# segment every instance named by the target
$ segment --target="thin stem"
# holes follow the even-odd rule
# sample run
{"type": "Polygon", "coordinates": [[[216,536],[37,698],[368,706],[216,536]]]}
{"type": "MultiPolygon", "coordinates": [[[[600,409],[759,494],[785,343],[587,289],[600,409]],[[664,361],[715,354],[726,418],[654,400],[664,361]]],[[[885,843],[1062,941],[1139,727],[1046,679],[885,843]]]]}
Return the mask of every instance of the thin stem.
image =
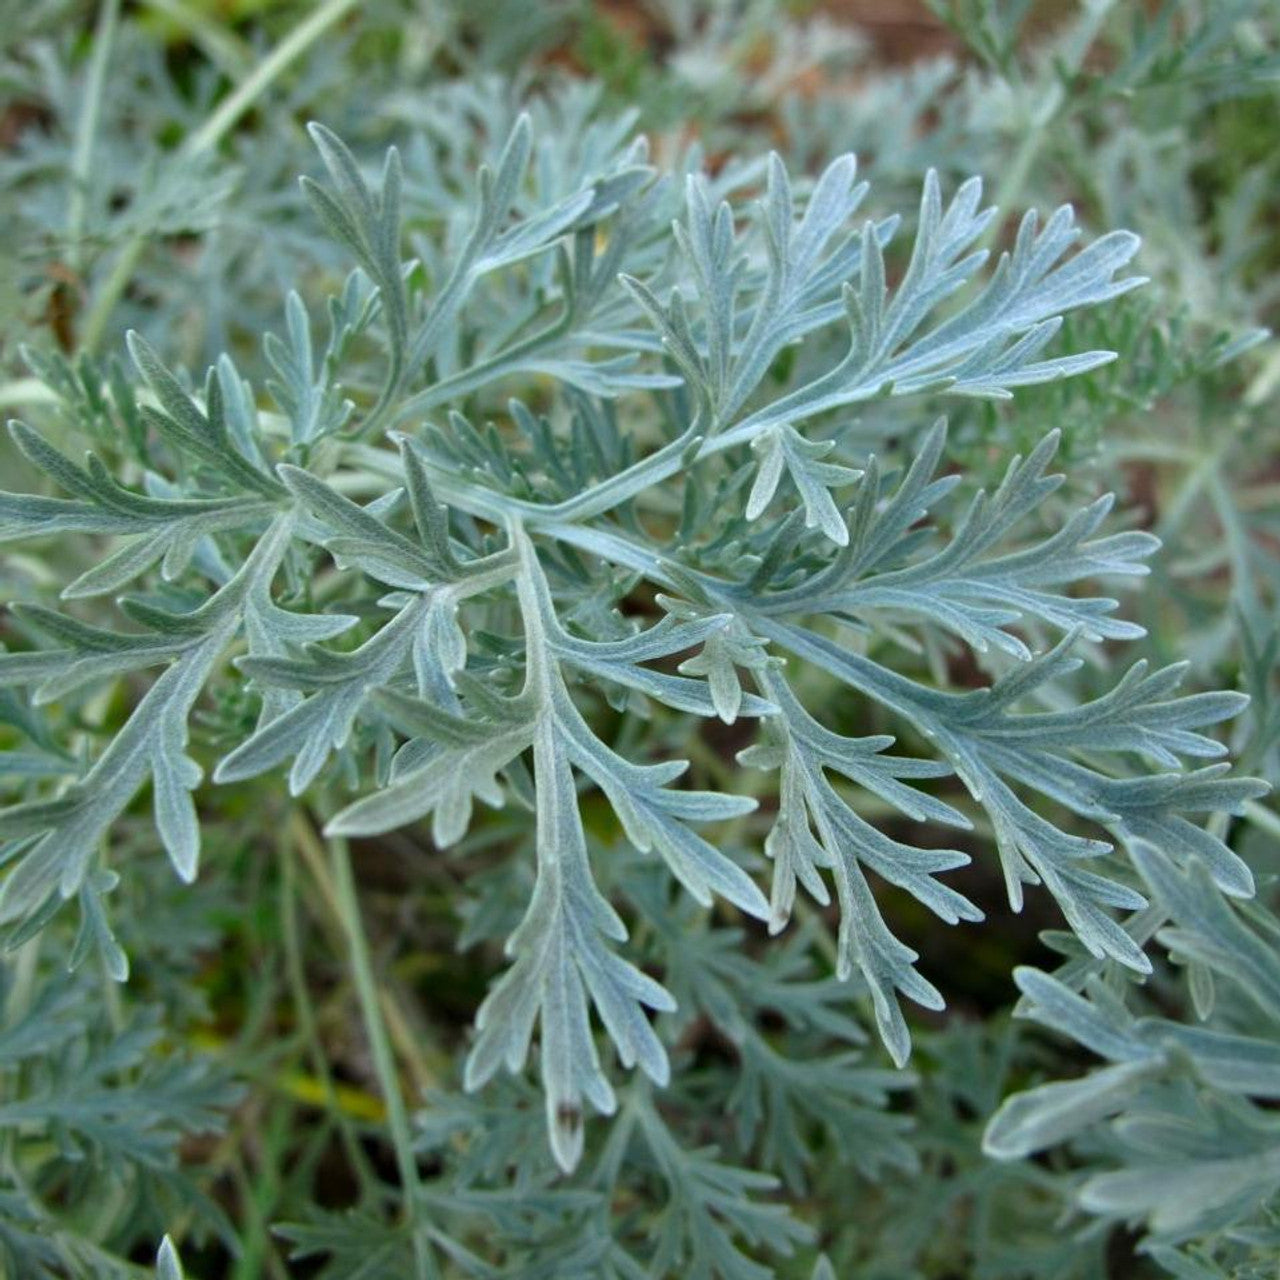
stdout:
{"type": "Polygon", "coordinates": [[[120,0],[104,0],[100,8],[92,42],[92,52],[77,127],[71,166],[67,224],[68,262],[74,272],[81,271],[83,256],[83,239],[87,214],[89,181],[107,70],[113,49],[118,24],[120,0]]]}
{"type": "Polygon", "coordinates": [[[118,255],[112,268],[88,313],[81,340],[81,349],[92,353],[100,344],[110,317],[133,276],[145,244],[145,235],[138,233],[128,240],[118,255]]]}
{"type": "MultiPolygon", "coordinates": [[[[296,848],[291,841],[285,847],[281,888],[281,911],[287,975],[298,1025],[320,1087],[327,1114],[334,1118],[348,1161],[362,1187],[368,1188],[374,1179],[373,1173],[352,1129],[349,1119],[338,1103],[333,1080],[320,1040],[314,1012],[306,985],[297,921],[296,848]]],[[[294,828],[305,821],[299,813],[294,828]]]]}
{"type": "Polygon", "coordinates": [[[416,1086],[420,1091],[438,1089],[441,1085],[441,1072],[435,1069],[418,1047],[419,1038],[402,1005],[395,1000],[392,990],[386,990],[382,992],[381,1007],[390,1037],[405,1063],[416,1086]]]}
{"type": "Polygon", "coordinates": [[[330,837],[329,842],[331,868],[337,899],[348,941],[353,976],[375,1070],[387,1109],[388,1125],[405,1198],[405,1213],[413,1238],[417,1280],[427,1280],[438,1275],[425,1227],[417,1222],[422,1199],[422,1192],[407,1114],[372,966],[370,951],[361,916],[347,842],[339,837],[330,837]]]}
{"type": "MultiPolygon", "coordinates": [[[[177,154],[178,161],[192,158],[214,148],[283,72],[333,26],[357,5],[357,0],[328,0],[285,38],[225,100],[201,127],[190,135],[177,154]]],[[[100,342],[116,305],[131,279],[147,240],[146,232],[137,232],[123,247],[86,320],[82,347],[91,352],[100,342]]]]}
{"type": "MultiPolygon", "coordinates": [[[[398,1003],[396,989],[388,987],[381,992],[381,1001],[389,1033],[394,1046],[408,1065],[418,1086],[425,1089],[438,1087],[450,1061],[448,1055],[435,1045],[425,1054],[417,1042],[423,1038],[420,1028],[415,1030],[408,1016],[398,1003]]],[[[321,897],[327,914],[325,923],[344,930],[343,914],[333,879],[326,864],[323,843],[303,815],[297,813],[293,825],[293,847],[301,856],[321,897]]]]}
{"type": "MultiPolygon", "coordinates": [[[[462,396],[496,379],[519,362],[538,352],[570,331],[573,313],[567,310],[544,328],[458,373],[434,382],[431,386],[401,402],[395,412],[393,422],[399,423],[416,414],[422,413],[453,398],[462,396]]],[[[368,433],[362,429],[362,437],[368,433]]]]}
{"type": "MultiPolygon", "coordinates": [[[[688,456],[698,443],[696,431],[692,428],[631,466],[571,498],[550,504],[515,499],[457,478],[456,474],[425,459],[433,485],[442,499],[461,510],[500,525],[513,515],[532,528],[549,529],[551,525],[569,524],[594,519],[687,468],[692,459],[688,456]]],[[[350,455],[368,468],[393,475],[402,474],[398,461],[391,455],[363,444],[348,445],[350,455]]],[[[699,458],[727,447],[721,437],[702,442],[696,453],[699,458]]]]}
{"type": "Polygon", "coordinates": [[[229,95],[209,119],[189,137],[183,149],[189,155],[196,155],[217,145],[265,91],[288,67],[337,22],[356,6],[357,0],[329,0],[292,31],[234,92],[229,95]]]}

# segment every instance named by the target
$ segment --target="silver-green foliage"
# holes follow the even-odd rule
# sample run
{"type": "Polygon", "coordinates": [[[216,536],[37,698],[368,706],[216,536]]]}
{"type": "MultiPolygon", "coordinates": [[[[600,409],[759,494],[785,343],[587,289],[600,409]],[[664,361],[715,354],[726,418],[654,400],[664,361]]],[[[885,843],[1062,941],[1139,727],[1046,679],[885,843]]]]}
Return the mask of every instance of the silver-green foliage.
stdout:
{"type": "Polygon", "coordinates": [[[1014,973],[1024,997],[1017,1012],[1089,1049],[1108,1063],[1075,1079],[1044,1084],[1008,1098],[988,1125],[983,1146],[988,1154],[1008,1161],[1098,1132],[1106,1132],[1104,1169],[1091,1172],[1077,1190],[1079,1205],[1093,1214],[1142,1224],[1147,1248],[1174,1274],[1243,1275],[1254,1260],[1273,1256],[1280,1241],[1269,1209],[1280,1186],[1280,1134],[1270,1107],[1280,1094],[1280,967],[1276,958],[1277,929],[1274,917],[1258,906],[1234,907],[1222,894],[1203,865],[1180,867],[1154,844],[1140,843],[1133,855],[1155,898],[1143,924],[1143,936],[1153,935],[1172,961],[1187,968],[1201,1024],[1193,1026],[1153,1012],[1136,1017],[1124,991],[1078,958],[1055,976],[1025,967],[1014,973]]]}
{"type": "MultiPolygon", "coordinates": [[[[109,1249],[60,1222],[45,1201],[60,1186],[100,1208],[104,1226],[130,1214],[142,1225],[153,1225],[156,1215],[190,1213],[196,1230],[233,1234],[222,1211],[179,1161],[179,1144],[187,1136],[221,1131],[240,1091],[206,1062],[181,1052],[163,1056],[157,1052],[165,1034],[159,1008],[141,1011],[127,1022],[114,1024],[101,1005],[99,976],[88,966],[76,974],[57,977],[32,991],[26,981],[10,983],[0,990],[0,1124],[6,1136],[6,1162],[17,1172],[0,1193],[0,1267],[4,1274],[42,1280],[80,1274],[118,1278],[137,1274],[109,1249]]],[[[171,1264],[166,1272],[162,1252],[161,1277],[175,1275],[171,1264]]]]}
{"type": "MultiPolygon", "coordinates": [[[[14,443],[56,491],[0,494],[3,537],[39,546],[87,536],[110,551],[61,588],[67,609],[14,605],[23,643],[0,656],[0,685],[68,714],[65,736],[15,788],[0,821],[5,871],[0,914],[14,938],[27,938],[71,898],[117,978],[127,964],[107,925],[104,841],[148,786],[159,840],[182,878],[198,873],[200,766],[189,726],[203,690],[248,681],[261,706],[209,763],[212,785],[285,769],[292,795],[358,790],[328,821],[331,836],[372,835],[425,820],[438,847],[458,842],[476,822],[475,802],[531,810],[537,865],[525,916],[506,944],[512,965],[480,1008],[467,1085],[523,1068],[536,1032],[552,1151],[566,1170],[581,1158],[586,1107],[609,1114],[618,1103],[593,1016],[621,1064],[664,1086],[671,1067],[651,1015],[676,1009],[672,986],[628,960],[627,904],[602,893],[584,829],[583,795],[601,794],[633,849],[655,856],[700,905],[721,901],[781,932],[803,893],[841,908],[837,972],[866,979],[883,1041],[901,1066],[911,1040],[900,997],[936,1010],[945,998],[880,912],[869,872],[908,891],[945,923],[981,920],[979,907],[940,878],[970,857],[936,845],[930,828],[969,830],[960,787],[983,815],[1015,909],[1027,885],[1045,886],[1088,955],[1149,970],[1135,925],[1171,875],[1195,876],[1238,899],[1253,892],[1250,873],[1201,815],[1236,812],[1260,787],[1227,775],[1219,743],[1203,731],[1240,711],[1236,694],[1179,694],[1180,669],[1133,665],[1101,696],[1079,697],[1072,677],[1103,643],[1140,636],[1099,584],[1144,573],[1156,539],[1110,520],[1110,496],[1070,510],[1060,501],[1051,435],[983,493],[942,469],[945,427],[925,425],[948,397],[995,398],[1099,368],[1113,352],[1050,349],[1068,313],[1108,303],[1142,282],[1124,271],[1139,243],[1123,230],[1080,244],[1071,209],[1025,218],[993,267],[983,246],[996,218],[973,178],[949,197],[929,172],[905,254],[898,217],[855,221],[868,190],[848,155],[802,184],[774,156],[763,174],[731,165],[717,177],[656,173],[642,143],[608,135],[586,173],[541,164],[524,118],[477,182],[469,216],[443,228],[409,214],[423,203],[393,149],[375,179],[327,129],[312,127],[327,176],[304,187],[326,230],[353,260],[320,340],[297,293],[281,300],[284,334],[263,344],[274,378],[255,391],[227,355],[192,383],[136,335],[129,342],[136,378],[117,377],[101,396],[100,418],[131,426],[128,439],[75,440],[76,404],[60,430],[13,424],[14,443]],[[687,759],[652,757],[642,736],[614,741],[613,712],[644,718],[657,705],[685,718],[691,743],[702,719],[756,726],[736,785],[686,790],[687,759]],[[159,669],[120,725],[107,730],[87,711],[93,691],[159,669]],[[893,417],[907,464],[883,463],[859,440],[857,406],[893,417]],[[984,665],[983,688],[951,687],[945,660],[965,648],[984,665]],[[773,864],[767,896],[749,840],[715,841],[726,824],[754,839],[773,864]],[[642,583],[659,589],[643,625],[619,606],[645,598],[642,583]],[[806,676],[821,672],[837,700],[810,703],[806,676]],[[871,720],[893,732],[837,732],[839,724],[871,720]],[[494,321],[463,341],[472,316],[494,321]]],[[[669,1165],[675,1198],[725,1177],[709,1159],[669,1165]]],[[[1135,1077],[1160,1049],[1139,1038],[1114,1070],[1135,1077]]],[[[633,1113],[659,1167],[667,1157],[655,1112],[633,1113]]],[[[1205,918],[1206,947],[1230,947],[1227,918],[1205,918]]]]}

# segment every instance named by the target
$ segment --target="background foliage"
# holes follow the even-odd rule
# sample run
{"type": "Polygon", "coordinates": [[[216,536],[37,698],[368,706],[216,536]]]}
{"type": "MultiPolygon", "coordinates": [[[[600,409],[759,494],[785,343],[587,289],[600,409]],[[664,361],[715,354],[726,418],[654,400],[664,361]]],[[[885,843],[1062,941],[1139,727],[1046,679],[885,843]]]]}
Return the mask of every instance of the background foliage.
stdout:
{"type": "Polygon", "coordinates": [[[1271,0],[877,5],[482,3],[0,0],[1,409],[18,422],[1,446],[0,861],[0,1272],[16,1276],[637,1277],[1263,1277],[1280,1260],[1280,1011],[1273,785],[1280,775],[1276,282],[1280,12],[1271,0]]]}

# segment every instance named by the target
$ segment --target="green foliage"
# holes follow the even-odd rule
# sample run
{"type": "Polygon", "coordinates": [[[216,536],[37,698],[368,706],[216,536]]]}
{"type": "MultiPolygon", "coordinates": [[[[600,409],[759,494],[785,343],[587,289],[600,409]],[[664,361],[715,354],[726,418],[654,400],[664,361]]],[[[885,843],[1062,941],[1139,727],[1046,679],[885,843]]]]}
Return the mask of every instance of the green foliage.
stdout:
{"type": "Polygon", "coordinates": [[[1268,784],[1278,778],[1274,385],[1268,148],[1231,153],[1244,119],[1273,137],[1278,26],[1266,3],[1165,3],[1143,18],[1091,1],[1043,34],[1030,4],[935,5],[977,56],[839,82],[861,43],[818,21],[782,24],[774,5],[661,5],[639,44],[602,9],[328,3],[219,22],[194,5],[155,5],[177,28],[167,55],[142,17],[104,3],[87,46],[76,5],[24,14],[24,39],[0,70],[32,117],[0,155],[18,245],[0,403],[13,410],[0,511],[7,602],[0,659],[0,1162],[0,1265],[21,1276],[617,1277],[1099,1277],[1131,1229],[1133,1274],[1252,1277],[1278,1255],[1280,995],[1268,784]],[[1014,983],[1046,1039],[1005,1029],[1014,983]],[[534,50],[585,61],[602,82],[570,78],[534,50]]]}

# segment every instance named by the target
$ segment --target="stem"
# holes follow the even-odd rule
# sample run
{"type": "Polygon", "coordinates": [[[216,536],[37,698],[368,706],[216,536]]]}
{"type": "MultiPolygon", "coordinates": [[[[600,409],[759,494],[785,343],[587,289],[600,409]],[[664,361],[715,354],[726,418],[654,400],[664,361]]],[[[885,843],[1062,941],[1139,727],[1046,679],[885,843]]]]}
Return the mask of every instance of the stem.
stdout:
{"type": "Polygon", "coordinates": [[[120,0],[103,0],[92,40],[92,49],[87,78],[77,128],[71,166],[67,226],[69,265],[76,274],[81,270],[83,254],[82,243],[87,215],[87,198],[94,147],[97,135],[106,73],[113,49],[119,16],[120,0]]]}
{"type": "MultiPolygon", "coordinates": [[[[398,1002],[395,988],[386,988],[381,993],[381,1004],[389,1033],[394,1046],[408,1065],[416,1084],[423,1090],[438,1088],[442,1077],[448,1071],[450,1059],[444,1051],[433,1045],[429,1053],[422,1052],[417,1041],[424,1038],[420,1028],[416,1031],[398,1002]]],[[[301,813],[296,813],[292,823],[292,847],[302,858],[323,900],[326,916],[324,923],[345,932],[343,913],[333,879],[326,864],[323,844],[310,824],[301,813]]]]}
{"type": "MultiPolygon", "coordinates": [[[[356,6],[358,0],[328,0],[285,38],[220,105],[203,126],[190,135],[177,153],[177,161],[188,160],[215,147],[281,74],[337,22],[356,6]]],[[[138,232],[125,243],[87,318],[82,345],[84,350],[91,351],[100,343],[115,306],[130,281],[147,240],[146,232],[138,232]]]]}
{"type": "Polygon", "coordinates": [[[145,244],[145,235],[136,233],[122,248],[87,317],[81,342],[82,350],[92,353],[100,344],[108,322],[116,304],[131,280],[145,244]]]}
{"type": "Polygon", "coordinates": [[[495,380],[521,360],[533,355],[570,331],[572,314],[567,308],[564,313],[542,329],[466,369],[449,377],[438,380],[433,385],[401,402],[395,411],[394,422],[399,423],[416,414],[420,414],[455,397],[467,394],[491,380],[495,380]]]}
{"type": "MultiPolygon", "coordinates": [[[[550,504],[510,498],[498,492],[457,479],[457,474],[423,457],[433,485],[441,499],[463,511],[500,526],[513,516],[531,527],[549,530],[552,525],[568,525],[597,517],[685,469],[689,464],[686,455],[698,439],[692,428],[644,458],[572,498],[550,504]]],[[[403,474],[399,461],[392,455],[364,444],[349,444],[347,454],[372,471],[397,477],[403,474]]],[[[742,441],[717,437],[703,441],[697,455],[699,459],[742,441]]]]}
{"type": "Polygon", "coordinates": [[[387,1109],[389,1130],[405,1195],[405,1216],[411,1229],[416,1263],[415,1275],[418,1280],[438,1275],[426,1233],[417,1222],[422,1193],[406,1109],[383,1016],[367,938],[362,922],[347,841],[339,837],[330,837],[329,842],[331,866],[337,899],[348,941],[354,981],[377,1076],[387,1109]]]}
{"type": "Polygon", "coordinates": [[[441,1075],[418,1049],[418,1036],[400,1003],[396,1001],[392,990],[384,990],[381,994],[381,1008],[390,1037],[400,1054],[417,1089],[421,1092],[439,1088],[441,1084],[441,1075]]]}
{"type": "Polygon", "coordinates": [[[212,148],[227,134],[274,80],[332,26],[357,4],[357,0],[328,0],[305,21],[295,28],[234,92],[227,97],[204,125],[189,137],[183,148],[188,155],[195,155],[212,148]]]}
{"type": "MultiPolygon", "coordinates": [[[[298,1025],[316,1077],[319,1082],[327,1113],[333,1117],[349,1163],[362,1187],[367,1189],[372,1183],[374,1175],[352,1129],[349,1119],[338,1103],[333,1080],[320,1040],[314,1012],[306,986],[297,919],[296,849],[292,841],[285,845],[281,885],[281,911],[287,975],[298,1025]]],[[[306,820],[298,813],[295,828],[306,820]]]]}

